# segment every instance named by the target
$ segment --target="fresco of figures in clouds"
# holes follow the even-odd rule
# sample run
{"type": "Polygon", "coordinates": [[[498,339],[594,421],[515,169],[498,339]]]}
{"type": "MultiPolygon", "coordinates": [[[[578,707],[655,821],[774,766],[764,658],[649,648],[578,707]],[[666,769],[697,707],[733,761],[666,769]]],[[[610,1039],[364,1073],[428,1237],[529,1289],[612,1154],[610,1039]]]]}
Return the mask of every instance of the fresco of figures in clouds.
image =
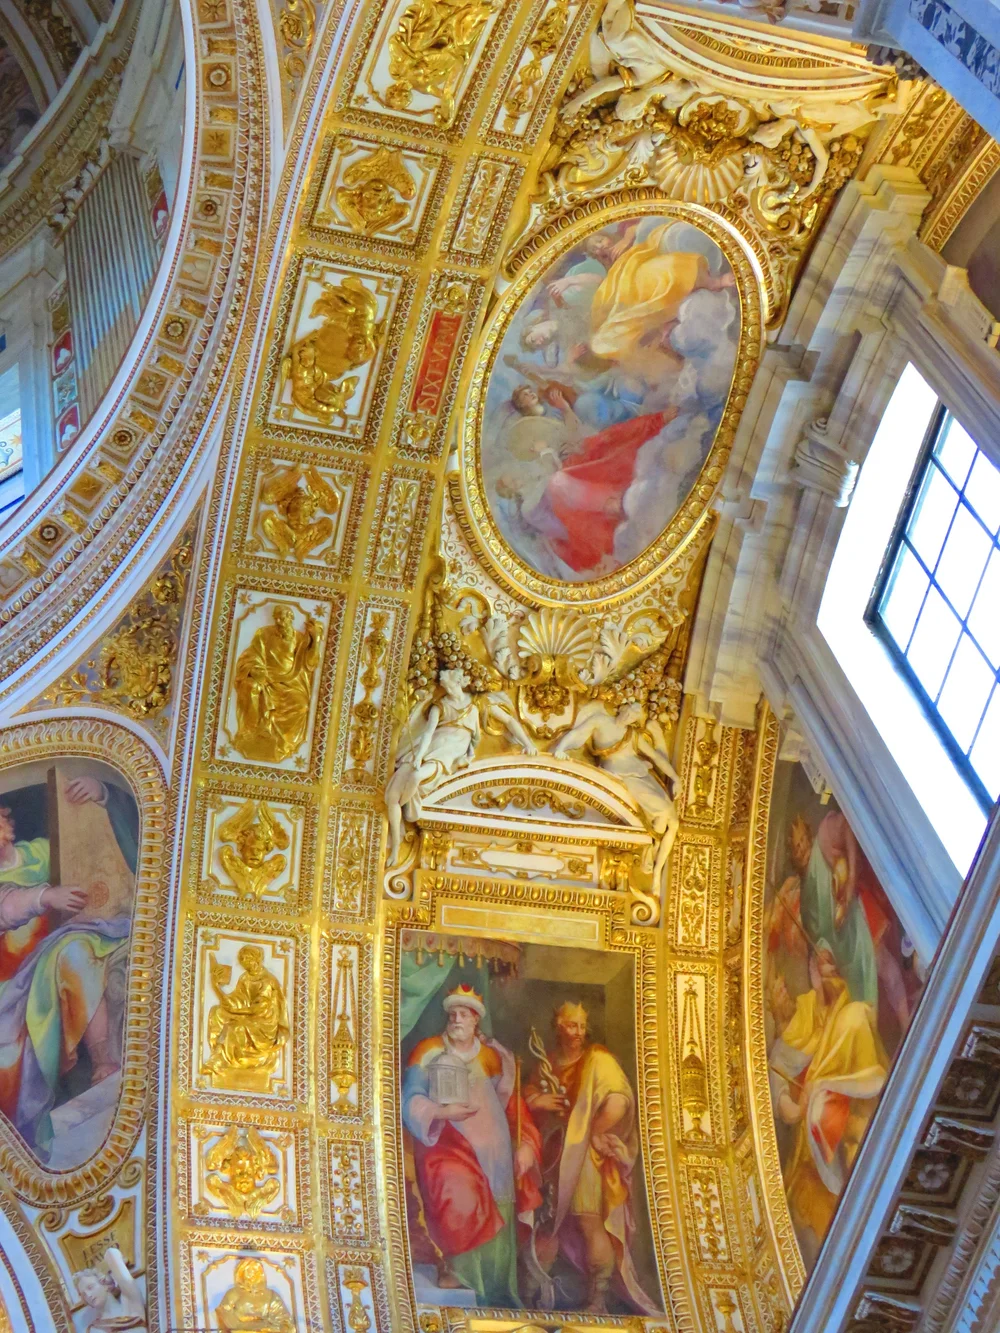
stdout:
{"type": "Polygon", "coordinates": [[[488,384],[480,449],[483,485],[495,523],[517,556],[542,576],[578,583],[611,574],[633,560],[662,533],[694,484],[717,432],[731,387],[740,332],[740,312],[733,271],[716,243],[696,226],[664,217],[649,216],[607,224],[563,253],[536,282],[518,308],[504,334],[488,384]]]}

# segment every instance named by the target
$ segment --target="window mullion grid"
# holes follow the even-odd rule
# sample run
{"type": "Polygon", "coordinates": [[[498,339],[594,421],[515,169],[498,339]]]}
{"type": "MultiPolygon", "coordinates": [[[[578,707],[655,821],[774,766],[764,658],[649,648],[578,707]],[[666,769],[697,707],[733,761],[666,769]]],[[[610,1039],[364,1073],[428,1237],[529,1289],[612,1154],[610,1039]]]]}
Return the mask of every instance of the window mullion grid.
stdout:
{"type": "Polygon", "coordinates": [[[968,619],[982,586],[991,560],[1000,547],[1000,534],[993,535],[966,492],[979,451],[974,454],[961,486],[956,485],[936,455],[937,444],[943,437],[951,414],[945,413],[940,419],[933,444],[925,455],[916,494],[922,494],[932,466],[940,473],[958,499],[932,569],[917,551],[911,537],[911,529],[916,520],[917,510],[911,512],[897,531],[894,543],[895,547],[883,567],[881,591],[875,601],[876,617],[881,633],[896,654],[911,688],[924,700],[937,727],[955,754],[962,756],[966,768],[967,780],[993,804],[970,758],[978,739],[991,704],[1000,692],[1000,675],[976,636],[968,627],[968,619]],[[968,747],[961,747],[937,707],[962,640],[966,635],[988,665],[994,679],[968,747]],[[960,507],[964,507],[990,539],[990,547],[969,603],[969,610],[965,616],[959,613],[952,600],[938,581],[937,572],[952,535],[960,507]],[[960,630],[937,691],[933,699],[921,682],[907,656],[927,606],[927,601],[932,586],[959,622],[960,630]],[[928,580],[905,645],[897,644],[882,615],[891,602],[891,580],[903,549],[909,551],[928,580]]]}
{"type": "MultiPolygon", "coordinates": [[[[992,662],[975,635],[968,627],[967,616],[961,614],[937,579],[937,570],[944,555],[960,507],[964,506],[990,539],[991,550],[985,561],[970,602],[970,610],[980,589],[993,552],[1000,549],[1000,543],[989,530],[965,494],[965,487],[959,490],[940,464],[933,452],[929,457],[929,462],[934,465],[957,495],[958,502],[942,543],[933,570],[929,567],[911,542],[909,530],[912,517],[900,535],[900,545],[905,545],[929,579],[929,584],[915,618],[913,627],[903,652],[905,657],[921,620],[931,586],[935,589],[959,621],[961,628],[954,650],[943,675],[941,684],[932,702],[936,705],[946,682],[955,655],[961,642],[963,633],[967,635],[992,669],[992,662]]],[[[879,615],[887,599],[883,595],[879,607],[879,615]]],[[[977,736],[982,720],[977,726],[977,736]]],[[[970,464],[969,477],[973,470],[970,464]]],[[[970,746],[967,754],[972,751],[970,746]]]]}

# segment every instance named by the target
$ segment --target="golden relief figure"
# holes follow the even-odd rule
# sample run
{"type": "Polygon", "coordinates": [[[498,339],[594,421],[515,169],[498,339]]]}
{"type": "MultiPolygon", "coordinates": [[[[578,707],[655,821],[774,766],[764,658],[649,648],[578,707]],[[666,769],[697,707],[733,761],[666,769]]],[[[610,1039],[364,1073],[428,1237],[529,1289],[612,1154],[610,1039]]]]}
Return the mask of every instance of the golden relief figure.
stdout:
{"type": "Polygon", "coordinates": [[[389,71],[395,82],[385,91],[385,104],[397,110],[408,108],[414,90],[439,99],[433,118],[440,126],[450,126],[455,116],[457,91],[477,43],[494,9],[493,3],[464,0],[418,0],[405,8],[395,32],[389,39],[389,71]]]}
{"type": "Polygon", "coordinates": [[[283,850],[288,848],[290,839],[287,833],[276,820],[265,802],[247,801],[237,812],[218,827],[219,841],[233,843],[236,847],[223,846],[219,853],[220,862],[236,888],[239,897],[258,900],[271,882],[286,870],[287,859],[279,854],[269,856],[277,848],[283,850]]]}
{"type": "Polygon", "coordinates": [[[354,231],[368,235],[388,230],[405,219],[409,211],[408,202],[416,196],[416,185],[404,164],[399,150],[384,147],[352,164],[345,170],[342,183],[336,190],[336,203],[354,231]]]}
{"type": "Polygon", "coordinates": [[[264,952],[258,945],[243,945],[236,958],[245,971],[229,993],[222,989],[231,979],[231,968],[210,958],[210,980],[219,1002],[210,1009],[208,1034],[211,1054],[203,1069],[221,1086],[237,1086],[251,1090],[267,1091],[289,1033],[284,993],[280,984],[264,965],[264,952]]]}
{"type": "Polygon", "coordinates": [[[339,284],[323,283],[323,293],[314,303],[309,313],[310,318],[323,317],[323,325],[295,342],[281,364],[282,381],[291,380],[291,399],[301,411],[325,422],[345,415],[345,408],[358,386],[359,378],[347,373],[369,363],[376,354],[383,330],[375,295],[367,289],[359,277],[349,274],[339,284]]]}
{"type": "Polygon", "coordinates": [[[245,1215],[255,1220],[264,1207],[275,1199],[281,1190],[279,1181],[273,1178],[278,1170],[278,1160],[255,1128],[250,1127],[243,1138],[238,1127],[234,1126],[206,1153],[205,1164],[210,1174],[206,1178],[206,1188],[209,1194],[224,1204],[235,1219],[245,1215]]]}
{"type": "Polygon", "coordinates": [[[294,754],[305,740],[308,726],[314,674],[320,662],[322,626],[307,615],[304,631],[295,631],[293,611],[287,605],[279,604],[273,608],[273,624],[257,630],[250,643],[237,660],[234,682],[238,727],[234,740],[235,747],[246,758],[263,762],[278,763],[294,754]]]}
{"type": "Polygon", "coordinates": [[[234,1283],[225,1294],[215,1312],[219,1326],[226,1333],[296,1333],[296,1323],[280,1295],[268,1287],[263,1266],[259,1260],[248,1258],[238,1264],[234,1273],[234,1283]]]}
{"type": "Polygon", "coordinates": [[[261,503],[275,506],[277,513],[264,513],[259,523],[264,534],[282,556],[292,555],[301,562],[334,534],[334,523],[328,515],[336,515],[340,506],[340,497],[314,467],[301,468],[293,464],[265,482],[261,490],[261,503]]]}

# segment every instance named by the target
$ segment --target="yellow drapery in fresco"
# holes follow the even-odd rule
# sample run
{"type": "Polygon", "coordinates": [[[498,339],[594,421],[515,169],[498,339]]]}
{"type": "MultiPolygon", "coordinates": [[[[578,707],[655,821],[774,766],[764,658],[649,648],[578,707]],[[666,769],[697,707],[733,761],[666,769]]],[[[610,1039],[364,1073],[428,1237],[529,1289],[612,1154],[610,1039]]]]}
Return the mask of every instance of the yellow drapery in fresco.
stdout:
{"type": "Polygon", "coordinates": [[[645,240],[634,245],[614,262],[595,293],[591,309],[591,349],[595,354],[623,362],[637,349],[644,338],[676,317],[681,304],[709,274],[707,260],[699,253],[672,251],[661,253],[660,248],[666,234],[676,225],[669,221],[653,229],[645,240]]]}
{"type": "Polygon", "coordinates": [[[785,1045],[812,1057],[802,1076],[804,1113],[798,1124],[794,1151],[785,1181],[790,1210],[800,1226],[811,1228],[819,1240],[827,1233],[839,1196],[828,1188],[818,1170],[815,1153],[842,1146],[845,1167],[849,1170],[874,1109],[874,1102],[888,1075],[888,1060],[875,1027],[871,1008],[862,1002],[851,1002],[845,982],[837,979],[838,994],[831,1004],[824,1005],[815,989],[797,997],[795,1013],[781,1036],[785,1045]],[[836,1124],[838,1144],[833,1144],[825,1122],[828,1115],[836,1124]],[[830,1102],[830,1095],[841,1099],[839,1108],[830,1102]]]}
{"type": "Polygon", "coordinates": [[[631,1301],[641,1311],[652,1314],[656,1307],[642,1288],[631,1250],[630,1177],[640,1157],[635,1095],[625,1073],[612,1053],[600,1045],[591,1045],[576,1066],[557,1068],[572,1104],[567,1122],[559,1168],[558,1187],[553,1233],[557,1233],[567,1216],[592,1214],[600,1217],[613,1245],[619,1276],[631,1301]],[[612,1095],[621,1096],[628,1107],[622,1119],[612,1129],[623,1150],[624,1161],[598,1155],[590,1142],[595,1118],[612,1095]]]}

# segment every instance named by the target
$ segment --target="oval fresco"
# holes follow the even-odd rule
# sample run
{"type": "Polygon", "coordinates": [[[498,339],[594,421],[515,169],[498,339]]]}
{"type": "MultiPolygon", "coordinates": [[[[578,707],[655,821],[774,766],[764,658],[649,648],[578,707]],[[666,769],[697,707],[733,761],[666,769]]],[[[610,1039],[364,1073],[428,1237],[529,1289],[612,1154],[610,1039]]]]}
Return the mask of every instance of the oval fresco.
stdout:
{"type": "Polygon", "coordinates": [[[102,1146],[114,1120],[120,1092],[130,946],[139,845],[139,809],[125,778],[110,766],[88,758],[67,758],[14,766],[0,773],[0,1110],[38,1162],[50,1171],[70,1171],[88,1161],[102,1146]]]}
{"type": "Polygon", "coordinates": [[[544,580],[586,584],[617,573],[654,543],[689,494],[710,451],[729,398],[741,332],[741,308],[733,268],[720,247],[700,226],[662,214],[633,215],[582,236],[548,264],[515,303],[502,305],[479,427],[478,484],[499,534],[516,559],[544,580]]]}

